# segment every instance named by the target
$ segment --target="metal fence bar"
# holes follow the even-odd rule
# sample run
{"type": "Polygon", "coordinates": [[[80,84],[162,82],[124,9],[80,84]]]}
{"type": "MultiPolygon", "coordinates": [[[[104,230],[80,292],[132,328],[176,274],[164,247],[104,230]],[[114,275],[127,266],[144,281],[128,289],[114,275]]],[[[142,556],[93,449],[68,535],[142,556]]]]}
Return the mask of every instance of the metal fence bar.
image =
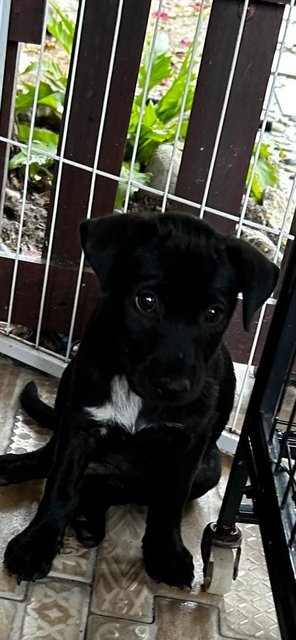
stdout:
{"type": "Polygon", "coordinates": [[[54,353],[54,355],[41,347],[35,349],[27,342],[15,336],[3,335],[0,331],[0,353],[49,374],[56,377],[61,377],[62,374],[66,365],[65,359],[54,353]]]}
{"type": "Polygon", "coordinates": [[[12,279],[10,300],[9,303],[7,321],[7,330],[9,330],[11,322],[15,291],[18,268],[18,262],[20,253],[21,245],[22,232],[25,212],[26,200],[28,186],[30,163],[30,158],[33,139],[35,121],[36,115],[40,81],[41,79],[43,55],[45,46],[48,5],[48,0],[47,1],[45,7],[45,14],[43,26],[37,72],[36,79],[36,84],[33,103],[27,150],[27,160],[25,170],[24,181],[20,219],[16,253],[12,279]]]}
{"type": "MultiPolygon", "coordinates": [[[[81,169],[89,173],[93,173],[93,167],[66,158],[59,155],[50,153],[45,150],[40,153],[40,149],[36,148],[32,145],[31,150],[35,154],[41,153],[49,158],[58,161],[62,159],[62,163],[66,165],[81,169]]],[[[269,228],[264,225],[254,221],[246,219],[244,222],[245,225],[274,236],[281,234],[283,238],[294,239],[294,235],[286,231],[282,228],[278,229],[269,228]]],[[[222,209],[217,209],[206,205],[205,211],[214,215],[226,218],[234,222],[240,222],[240,215],[232,214],[222,209]]],[[[168,192],[167,197],[171,201],[200,210],[201,205],[187,198],[186,198],[168,192]]],[[[154,188],[147,185],[143,185],[135,180],[130,183],[135,187],[140,188],[148,194],[152,194],[161,197],[165,194],[164,190],[154,188]]],[[[127,179],[100,169],[95,170],[96,175],[105,177],[118,183],[127,184],[127,179]]],[[[0,141],[8,143],[23,149],[27,149],[27,144],[15,140],[9,137],[0,135],[0,141]]]]}
{"type": "Polygon", "coordinates": [[[277,240],[276,250],[274,258],[274,262],[278,261],[277,260],[283,238],[284,240],[285,234],[285,228],[287,220],[290,215],[292,208],[296,191],[296,173],[295,173],[288,200],[285,212],[282,223],[282,227],[280,231],[280,233],[277,240]]]}
{"type": "Polygon", "coordinates": [[[78,20],[75,45],[72,60],[72,71],[69,84],[67,105],[64,120],[64,125],[61,142],[60,151],[60,159],[57,172],[50,225],[50,230],[48,243],[46,263],[43,281],[37,326],[35,346],[38,347],[40,340],[40,336],[45,304],[45,300],[47,288],[54,236],[58,208],[58,204],[61,184],[63,163],[63,158],[65,151],[72,102],[72,98],[74,89],[75,75],[78,62],[78,58],[83,22],[86,0],[81,0],[80,9],[78,20]]]}
{"type": "Polygon", "coordinates": [[[154,54],[155,46],[159,29],[160,13],[162,8],[163,0],[159,0],[158,8],[149,54],[146,77],[144,85],[142,98],[139,115],[139,119],[135,135],[134,147],[133,150],[130,165],[129,175],[126,188],[126,192],[123,209],[123,213],[127,213],[129,201],[131,191],[131,187],[133,183],[133,177],[141,130],[144,112],[148,93],[154,54]]]}
{"type": "Polygon", "coordinates": [[[3,85],[5,66],[7,46],[8,34],[10,13],[11,7],[11,0],[0,0],[0,43],[2,43],[0,50],[0,108],[1,108],[3,85]]]}
{"type": "MultiPolygon", "coordinates": [[[[252,3],[246,21],[222,132],[215,167],[207,200],[207,204],[214,208],[220,208],[234,214],[240,210],[243,191],[250,158],[261,114],[261,106],[264,96],[284,10],[284,6],[259,3],[252,3]]],[[[202,202],[214,146],[230,70],[233,63],[233,55],[241,22],[240,17],[242,6],[238,0],[217,0],[213,3],[188,129],[176,189],[177,194],[197,202],[202,202]]],[[[224,231],[233,231],[233,225],[221,220],[217,226],[224,231]]]]}
{"type": "Polygon", "coordinates": [[[193,41],[188,72],[179,114],[175,137],[172,150],[164,191],[161,210],[164,212],[166,208],[168,197],[174,163],[176,151],[179,140],[181,128],[183,120],[190,83],[195,60],[195,56],[199,41],[200,31],[202,24],[204,5],[204,0],[201,1],[196,28],[193,41]]]}
{"type": "MultiPolygon", "coordinates": [[[[106,83],[99,129],[97,137],[90,189],[87,207],[86,219],[90,218],[92,211],[97,174],[96,173],[96,168],[98,164],[102,141],[103,132],[104,128],[108,102],[115,59],[115,55],[118,42],[120,24],[121,24],[123,6],[124,0],[120,0],[118,6],[117,15],[114,32],[107,78],[106,83]]],[[[81,251],[81,255],[74,298],[73,309],[70,324],[69,336],[66,357],[69,357],[71,348],[72,340],[76,317],[83,272],[84,260],[84,256],[81,251]]]]}
{"type": "Polygon", "coordinates": [[[229,432],[235,431],[238,418],[244,398],[244,395],[247,381],[251,371],[254,356],[258,343],[263,322],[267,304],[266,302],[261,308],[257,326],[256,325],[256,329],[251,348],[247,362],[244,374],[241,388],[232,422],[229,426],[229,432]]]}
{"type": "Polygon", "coordinates": [[[209,168],[205,185],[204,192],[201,204],[200,214],[200,218],[203,218],[211,184],[214,170],[219,147],[223,128],[233,82],[238,60],[247,14],[249,4],[249,0],[244,0],[244,4],[242,10],[240,23],[231,65],[223,103],[214,144],[209,168]]]}
{"type": "MultiPolygon", "coordinates": [[[[281,228],[277,229],[269,228],[264,225],[251,220],[246,219],[244,222],[245,225],[274,236],[282,234],[283,238],[294,240],[294,235],[281,228]]],[[[217,209],[206,205],[205,210],[208,213],[228,219],[239,223],[240,219],[239,215],[232,214],[222,209],[217,209]]],[[[199,210],[201,205],[187,198],[176,195],[172,193],[168,193],[167,198],[172,201],[199,210]]],[[[132,185],[145,191],[149,194],[157,195],[161,198],[164,194],[164,190],[154,188],[147,185],[143,185],[135,180],[132,180],[132,185]]],[[[100,169],[95,170],[96,175],[105,177],[118,183],[126,184],[128,179],[109,173],[100,169]]],[[[94,169],[90,166],[65,158],[62,159],[63,164],[84,170],[90,174],[94,169]]],[[[14,140],[13,138],[9,138],[4,136],[0,136],[0,141],[15,145],[20,148],[27,149],[27,145],[14,140]]],[[[62,158],[60,155],[53,154],[44,150],[41,154],[58,161],[62,158]]],[[[32,144],[31,150],[36,154],[41,153],[39,149],[35,148],[32,144]]]]}
{"type": "MultiPolygon", "coordinates": [[[[92,164],[95,152],[95,148],[101,113],[118,4],[118,0],[102,0],[98,3],[87,2],[84,17],[79,62],[77,67],[69,128],[65,153],[66,157],[84,164],[92,164]],[[83,100],[83,110],[80,106],[83,100]]],[[[103,134],[98,168],[109,173],[120,173],[122,158],[124,152],[126,136],[150,5],[150,0],[130,0],[123,5],[121,25],[109,99],[108,109],[103,134]]],[[[80,250],[77,233],[78,226],[85,216],[90,186],[91,176],[64,163],[62,186],[60,191],[58,224],[60,232],[55,234],[52,256],[53,260],[79,266],[80,250]],[[72,239],[75,232],[76,243],[72,239]],[[67,232],[71,227],[72,235],[67,232]]],[[[116,191],[116,183],[102,178],[98,173],[95,190],[93,208],[96,215],[102,215],[113,210],[116,191]]]]}
{"type": "MultiPolygon", "coordinates": [[[[245,217],[255,173],[266,128],[275,88],[278,77],[281,60],[285,45],[286,37],[291,18],[293,8],[295,4],[295,0],[290,0],[289,10],[279,51],[276,66],[274,71],[264,116],[262,123],[256,150],[253,159],[253,163],[249,178],[249,182],[244,196],[242,209],[240,216],[240,221],[236,230],[236,235],[238,238],[241,234],[242,226],[244,223],[245,217]]],[[[274,261],[276,261],[278,255],[277,251],[274,261]]]]}

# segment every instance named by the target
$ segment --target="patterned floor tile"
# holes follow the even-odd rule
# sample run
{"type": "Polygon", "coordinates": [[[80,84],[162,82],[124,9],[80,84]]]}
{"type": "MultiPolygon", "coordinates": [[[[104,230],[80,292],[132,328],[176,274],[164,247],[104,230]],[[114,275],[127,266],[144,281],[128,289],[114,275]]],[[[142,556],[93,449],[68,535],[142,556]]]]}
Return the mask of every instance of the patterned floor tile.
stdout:
{"type": "Polygon", "coordinates": [[[153,624],[143,624],[120,619],[118,620],[102,616],[90,616],[87,640],[110,640],[118,637],[122,640],[219,640],[221,637],[218,631],[218,608],[184,600],[175,600],[167,598],[156,598],[155,605],[154,620],[153,624]]]}
{"type": "Polygon", "coordinates": [[[11,638],[11,640],[36,640],[39,638],[45,640],[80,640],[84,635],[87,618],[89,595],[89,587],[82,584],[73,583],[70,581],[57,581],[49,579],[30,585],[23,618],[20,638],[11,638]]]}
{"type": "Polygon", "coordinates": [[[0,640],[19,640],[22,638],[21,633],[22,622],[24,611],[24,604],[22,603],[5,600],[0,598],[0,640]]]}
{"type": "MultiPolygon", "coordinates": [[[[52,403],[55,396],[55,392],[57,387],[57,380],[45,374],[40,373],[27,367],[19,366],[13,361],[6,357],[0,356],[0,377],[1,381],[0,394],[0,431],[1,435],[0,444],[0,454],[5,452],[11,435],[11,431],[15,418],[16,411],[19,406],[19,396],[26,383],[33,379],[42,391],[42,396],[44,400],[52,403]]],[[[22,417],[24,415],[20,410],[22,417]]],[[[29,418],[26,419],[30,422],[29,418]]]]}
{"type": "Polygon", "coordinates": [[[236,634],[246,638],[250,636],[264,640],[278,640],[280,637],[274,605],[261,542],[257,525],[240,525],[243,535],[242,555],[239,574],[237,579],[233,584],[232,591],[221,600],[221,631],[226,635],[236,634]]]}
{"type": "Polygon", "coordinates": [[[220,637],[218,630],[218,611],[215,607],[209,606],[194,602],[164,598],[156,598],[156,606],[155,615],[157,631],[156,636],[156,640],[218,640],[220,637]]]}
{"type": "Polygon", "coordinates": [[[88,583],[92,581],[96,551],[95,549],[88,549],[79,544],[79,543],[72,532],[68,531],[64,538],[63,547],[59,555],[55,559],[50,574],[51,577],[67,578],[88,583]]]}
{"type": "Polygon", "coordinates": [[[39,426],[25,414],[23,410],[19,409],[16,415],[7,450],[8,453],[20,454],[36,450],[45,445],[50,438],[51,432],[39,426]]]}
{"type": "Polygon", "coordinates": [[[153,596],[151,582],[144,570],[141,549],[141,540],[143,536],[145,523],[145,509],[127,505],[126,507],[113,507],[109,510],[107,522],[107,533],[104,541],[99,549],[91,608],[92,612],[127,618],[135,621],[152,622],[153,616],[153,596]]]}
{"type": "Polygon", "coordinates": [[[126,620],[110,618],[108,617],[91,615],[89,619],[88,632],[85,640],[111,640],[115,639],[122,640],[157,640],[157,630],[155,624],[147,624],[137,623],[126,620]]]}

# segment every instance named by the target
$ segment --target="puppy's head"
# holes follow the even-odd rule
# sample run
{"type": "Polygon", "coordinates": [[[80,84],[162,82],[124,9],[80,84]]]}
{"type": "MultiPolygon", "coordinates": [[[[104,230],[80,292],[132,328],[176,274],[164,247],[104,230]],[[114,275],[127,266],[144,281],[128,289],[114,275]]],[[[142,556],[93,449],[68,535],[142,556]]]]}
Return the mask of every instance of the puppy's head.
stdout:
{"type": "Polygon", "coordinates": [[[157,403],[184,404],[193,400],[199,395],[209,363],[216,351],[234,310],[238,292],[243,293],[243,325],[248,329],[254,313],[274,290],[279,270],[257,250],[242,240],[222,236],[204,222],[188,214],[169,213],[165,214],[126,215],[122,214],[87,221],[81,224],[81,239],[86,258],[98,276],[122,349],[127,378],[132,388],[144,399],[157,403]]]}

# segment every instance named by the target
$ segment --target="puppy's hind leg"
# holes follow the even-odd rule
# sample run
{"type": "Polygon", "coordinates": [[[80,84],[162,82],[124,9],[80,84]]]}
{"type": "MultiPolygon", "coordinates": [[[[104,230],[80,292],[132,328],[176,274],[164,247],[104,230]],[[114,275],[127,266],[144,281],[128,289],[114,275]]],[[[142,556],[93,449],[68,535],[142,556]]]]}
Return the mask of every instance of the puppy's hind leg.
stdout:
{"type": "Polygon", "coordinates": [[[98,475],[84,476],[81,491],[79,501],[72,518],[71,525],[79,542],[84,546],[89,548],[97,546],[101,543],[105,536],[105,516],[109,505],[106,501],[106,490],[104,478],[98,475]]]}
{"type": "Polygon", "coordinates": [[[109,506],[132,503],[139,504],[148,504],[150,491],[151,491],[150,482],[148,487],[146,482],[136,482],[133,477],[118,481],[118,477],[115,477],[111,474],[100,474],[97,473],[88,475],[83,478],[79,502],[76,508],[71,521],[71,525],[80,543],[87,547],[98,546],[104,538],[105,534],[105,517],[109,506]]]}

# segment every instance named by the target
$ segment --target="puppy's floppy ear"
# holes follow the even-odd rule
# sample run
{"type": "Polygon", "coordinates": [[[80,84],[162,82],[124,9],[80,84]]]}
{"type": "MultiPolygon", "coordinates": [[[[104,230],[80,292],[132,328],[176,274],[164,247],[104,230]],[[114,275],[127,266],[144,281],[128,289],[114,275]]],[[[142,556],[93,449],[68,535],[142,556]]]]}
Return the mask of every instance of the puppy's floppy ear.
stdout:
{"type": "Polygon", "coordinates": [[[258,250],[245,241],[231,237],[226,239],[226,245],[230,260],[235,268],[237,273],[239,287],[239,291],[243,293],[243,324],[245,330],[249,330],[252,317],[255,311],[260,307],[273,291],[277,282],[279,273],[278,267],[271,262],[258,250]]]}
{"type": "Polygon", "coordinates": [[[139,238],[139,231],[145,222],[141,217],[133,214],[112,214],[100,218],[90,219],[81,223],[80,228],[81,244],[87,260],[100,280],[101,288],[103,292],[109,291],[111,286],[114,267],[118,265],[121,259],[124,261],[124,255],[139,238]]]}

